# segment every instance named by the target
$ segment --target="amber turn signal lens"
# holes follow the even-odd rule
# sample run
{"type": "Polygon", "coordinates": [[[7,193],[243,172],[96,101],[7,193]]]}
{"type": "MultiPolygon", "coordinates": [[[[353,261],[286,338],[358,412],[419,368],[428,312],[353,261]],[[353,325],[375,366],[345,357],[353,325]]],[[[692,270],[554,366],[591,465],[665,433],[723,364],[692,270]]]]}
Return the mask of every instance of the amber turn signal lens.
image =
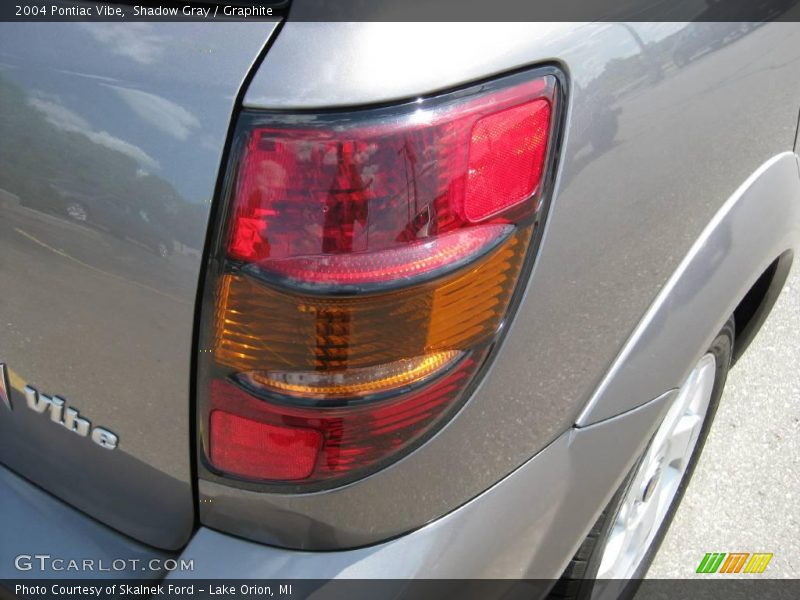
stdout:
{"type": "MultiPolygon", "coordinates": [[[[340,374],[349,369],[373,367],[435,353],[467,350],[494,336],[506,312],[523,260],[531,228],[524,228],[513,235],[495,251],[481,261],[439,282],[380,295],[351,297],[319,297],[294,294],[270,287],[245,276],[228,274],[221,279],[214,353],[216,360],[240,373],[256,371],[314,371],[340,374]]],[[[385,385],[378,380],[375,390],[385,385]]],[[[361,393],[368,393],[368,383],[361,393]]]]}

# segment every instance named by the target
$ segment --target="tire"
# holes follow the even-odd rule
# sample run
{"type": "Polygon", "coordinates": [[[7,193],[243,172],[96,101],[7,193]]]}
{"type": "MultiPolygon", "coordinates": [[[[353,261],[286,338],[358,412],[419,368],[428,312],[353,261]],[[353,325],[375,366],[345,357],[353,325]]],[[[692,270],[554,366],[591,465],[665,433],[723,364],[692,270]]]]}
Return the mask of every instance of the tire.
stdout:
{"type": "Polygon", "coordinates": [[[706,355],[713,354],[716,365],[712,392],[699,435],[674,497],[649,544],[638,566],[629,580],[598,583],[597,577],[611,532],[636,475],[640,470],[653,441],[648,445],[596,522],[551,592],[550,599],[588,599],[593,597],[614,598],[632,598],[651,564],[670,526],[696,466],[712,424],[722,394],[731,360],[735,330],[734,320],[732,316],[716,337],[706,355]]]}

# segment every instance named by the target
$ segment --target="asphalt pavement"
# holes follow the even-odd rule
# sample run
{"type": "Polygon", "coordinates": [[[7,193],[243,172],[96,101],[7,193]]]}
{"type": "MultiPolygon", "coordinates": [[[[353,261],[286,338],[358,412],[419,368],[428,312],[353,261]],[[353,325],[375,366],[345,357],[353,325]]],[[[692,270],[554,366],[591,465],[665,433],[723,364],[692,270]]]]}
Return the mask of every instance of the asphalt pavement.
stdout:
{"type": "Polygon", "coordinates": [[[674,521],[648,576],[660,578],[710,577],[694,573],[706,552],[763,552],[775,554],[762,577],[799,578],[800,574],[800,271],[797,264],[771,314],[751,346],[730,373],[717,415],[696,471],[674,521]]]}

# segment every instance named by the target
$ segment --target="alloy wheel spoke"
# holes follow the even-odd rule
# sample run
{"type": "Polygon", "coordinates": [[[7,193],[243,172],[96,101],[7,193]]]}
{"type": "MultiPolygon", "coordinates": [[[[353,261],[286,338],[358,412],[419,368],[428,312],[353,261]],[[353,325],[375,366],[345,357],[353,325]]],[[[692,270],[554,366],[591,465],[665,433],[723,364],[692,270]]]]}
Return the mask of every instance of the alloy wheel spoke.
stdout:
{"type": "Polygon", "coordinates": [[[661,526],[676,494],[695,449],[706,416],[713,391],[716,366],[715,356],[709,352],[698,363],[684,383],[656,432],[626,491],[605,545],[597,577],[603,579],[627,579],[635,574],[661,526]]]}

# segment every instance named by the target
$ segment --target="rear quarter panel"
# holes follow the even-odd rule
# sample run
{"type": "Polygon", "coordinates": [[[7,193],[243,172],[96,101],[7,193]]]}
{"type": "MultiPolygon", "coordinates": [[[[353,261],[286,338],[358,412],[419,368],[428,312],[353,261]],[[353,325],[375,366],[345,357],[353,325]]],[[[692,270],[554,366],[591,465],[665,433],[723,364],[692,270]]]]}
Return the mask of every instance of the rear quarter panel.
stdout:
{"type": "MultiPolygon", "coordinates": [[[[710,220],[746,178],[771,157],[792,148],[800,96],[798,24],[772,23],[737,32],[734,24],[498,24],[288,23],[247,90],[245,106],[277,109],[315,109],[389,102],[453,87],[541,63],[557,65],[568,75],[569,108],[555,191],[539,255],[522,304],[491,372],[460,414],[426,445],[391,467],[356,484],[324,493],[295,496],[254,493],[201,480],[201,519],[207,524],[276,544],[319,549],[364,545],[413,529],[454,509],[514,470],[571,426],[647,309],[710,220]],[[688,39],[698,51],[688,58],[675,56],[677,44],[688,39]]],[[[681,383],[677,379],[640,397],[627,398],[621,405],[637,406],[681,383]]]]}

